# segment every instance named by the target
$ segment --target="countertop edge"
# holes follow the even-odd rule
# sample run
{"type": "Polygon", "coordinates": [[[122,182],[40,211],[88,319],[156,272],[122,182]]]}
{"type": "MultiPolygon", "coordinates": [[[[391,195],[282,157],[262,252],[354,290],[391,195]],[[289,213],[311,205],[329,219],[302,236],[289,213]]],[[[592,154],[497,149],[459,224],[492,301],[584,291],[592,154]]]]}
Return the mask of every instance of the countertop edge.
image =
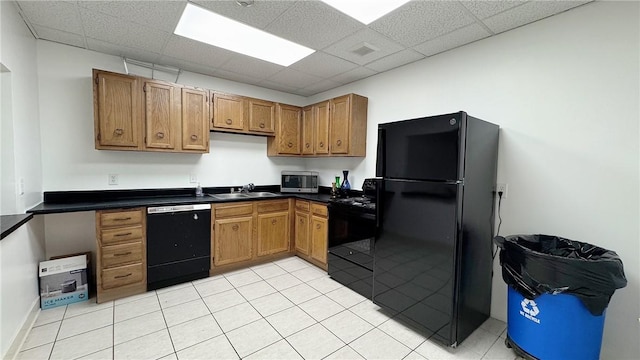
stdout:
{"type": "Polygon", "coordinates": [[[1,231],[0,240],[5,238],[33,218],[34,214],[32,213],[26,213],[28,214],[4,215],[0,216],[1,231]]]}

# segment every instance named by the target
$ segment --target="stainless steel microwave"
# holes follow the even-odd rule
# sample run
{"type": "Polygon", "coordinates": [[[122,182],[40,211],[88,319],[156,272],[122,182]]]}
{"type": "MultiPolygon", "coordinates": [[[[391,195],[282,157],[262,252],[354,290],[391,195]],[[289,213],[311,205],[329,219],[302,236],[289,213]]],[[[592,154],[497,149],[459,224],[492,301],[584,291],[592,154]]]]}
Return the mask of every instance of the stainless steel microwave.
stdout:
{"type": "Polygon", "coordinates": [[[310,171],[281,171],[281,186],[280,191],[283,193],[318,193],[318,172],[310,171]]]}

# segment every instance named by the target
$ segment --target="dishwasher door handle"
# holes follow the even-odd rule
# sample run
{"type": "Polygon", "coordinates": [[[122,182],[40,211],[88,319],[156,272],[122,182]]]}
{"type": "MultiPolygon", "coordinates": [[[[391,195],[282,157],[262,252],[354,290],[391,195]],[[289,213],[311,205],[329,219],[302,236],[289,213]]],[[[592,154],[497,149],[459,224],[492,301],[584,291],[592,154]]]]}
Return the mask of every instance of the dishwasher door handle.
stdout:
{"type": "Polygon", "coordinates": [[[179,212],[191,211],[202,210],[211,210],[211,204],[192,204],[190,205],[178,205],[172,206],[150,207],[147,208],[147,214],[157,214],[179,212]]]}

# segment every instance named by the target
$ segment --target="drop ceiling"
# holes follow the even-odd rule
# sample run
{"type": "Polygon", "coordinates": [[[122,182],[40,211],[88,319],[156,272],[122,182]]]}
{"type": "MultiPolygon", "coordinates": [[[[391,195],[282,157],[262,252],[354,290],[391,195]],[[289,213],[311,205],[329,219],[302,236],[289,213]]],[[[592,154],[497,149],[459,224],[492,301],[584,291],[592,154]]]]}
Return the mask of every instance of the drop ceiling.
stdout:
{"type": "Polygon", "coordinates": [[[287,67],[274,64],[184,38],[173,33],[187,1],[183,0],[166,1],[16,1],[19,11],[36,38],[60,43],[134,60],[212,76],[304,96],[309,96],[459,47],[577,7],[590,1],[487,1],[453,1],[419,0],[411,1],[368,25],[364,25],[322,2],[313,0],[295,1],[255,0],[251,6],[245,8],[230,0],[208,1],[197,0],[193,3],[222,15],[317,50],[313,54],[287,67]]]}

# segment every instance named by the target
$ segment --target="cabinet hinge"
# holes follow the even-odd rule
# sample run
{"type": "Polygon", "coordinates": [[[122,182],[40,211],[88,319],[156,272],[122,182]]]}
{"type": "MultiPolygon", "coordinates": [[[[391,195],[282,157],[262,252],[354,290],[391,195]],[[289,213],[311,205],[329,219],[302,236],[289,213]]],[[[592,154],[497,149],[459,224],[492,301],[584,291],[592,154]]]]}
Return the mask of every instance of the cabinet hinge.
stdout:
{"type": "Polygon", "coordinates": [[[100,141],[101,139],[101,135],[99,132],[97,135],[97,140],[100,141]]]}
{"type": "Polygon", "coordinates": [[[99,83],[99,79],[97,75],[95,78],[95,84],[98,85],[99,83]]]}
{"type": "Polygon", "coordinates": [[[143,87],[143,92],[147,92],[147,86],[146,83],[143,87]]]}

